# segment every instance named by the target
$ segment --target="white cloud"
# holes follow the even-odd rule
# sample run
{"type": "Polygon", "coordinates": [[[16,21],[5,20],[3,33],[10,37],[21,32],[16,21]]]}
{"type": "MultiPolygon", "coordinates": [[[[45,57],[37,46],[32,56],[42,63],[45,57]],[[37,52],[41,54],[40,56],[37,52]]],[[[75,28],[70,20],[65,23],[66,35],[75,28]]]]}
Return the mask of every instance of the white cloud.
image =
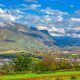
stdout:
{"type": "Polygon", "coordinates": [[[47,30],[49,29],[45,26],[43,25],[39,25],[36,27],[40,30],[47,30]]]}
{"type": "Polygon", "coordinates": [[[0,19],[6,21],[13,21],[13,23],[16,19],[16,17],[10,14],[6,13],[6,10],[4,10],[0,8],[0,19]]]}
{"type": "Polygon", "coordinates": [[[71,18],[72,21],[76,22],[80,22],[80,18],[71,18]]]}
{"type": "Polygon", "coordinates": [[[80,38],[80,34],[72,33],[73,34],[68,34],[69,37],[76,38],[80,38]]]}
{"type": "Polygon", "coordinates": [[[64,34],[60,34],[54,33],[50,33],[52,37],[53,36],[59,36],[57,37],[62,36],[66,36],[64,34]]]}
{"type": "Polygon", "coordinates": [[[37,4],[33,3],[34,4],[21,4],[18,6],[22,6],[18,9],[22,11],[29,10],[34,10],[32,11],[39,10],[37,9],[41,7],[41,4],[37,4]]]}
{"type": "Polygon", "coordinates": [[[31,4],[33,5],[29,5],[28,8],[31,9],[35,10],[36,9],[42,6],[39,4],[31,4]]]}
{"type": "Polygon", "coordinates": [[[41,12],[51,15],[54,15],[54,10],[48,7],[46,9],[42,9],[41,12]]]}
{"type": "Polygon", "coordinates": [[[53,20],[55,22],[59,22],[60,20],[60,22],[64,20],[64,16],[68,15],[68,13],[67,12],[63,12],[58,10],[55,10],[49,7],[48,7],[44,9],[41,9],[40,11],[43,15],[47,15],[50,16],[46,18],[50,21],[51,20],[53,20]],[[51,18],[51,19],[50,20],[50,18],[51,18]]]}
{"type": "Polygon", "coordinates": [[[40,30],[48,30],[48,31],[51,35],[52,36],[58,36],[56,37],[62,36],[66,36],[74,38],[80,38],[80,33],[78,33],[76,32],[79,31],[80,32],[80,27],[71,28],[66,30],[67,29],[62,28],[58,28],[54,27],[50,28],[44,25],[40,25],[36,27],[40,30]]]}
{"type": "Polygon", "coordinates": [[[45,8],[47,9],[41,9],[40,11],[43,13],[50,15],[57,15],[55,16],[64,15],[68,15],[68,13],[67,12],[63,12],[58,10],[55,10],[49,7],[45,8]]]}
{"type": "Polygon", "coordinates": [[[75,33],[80,32],[80,27],[73,27],[71,28],[67,28],[67,31],[71,33],[75,33]]]}
{"type": "Polygon", "coordinates": [[[43,19],[46,21],[44,22],[48,21],[47,22],[52,20],[52,17],[48,15],[45,15],[44,17],[43,15],[43,19]]]}
{"type": "Polygon", "coordinates": [[[71,30],[78,32],[80,31],[80,27],[76,27],[71,30]]]}
{"type": "Polygon", "coordinates": [[[57,20],[59,21],[63,21],[63,17],[61,16],[57,16],[57,20]]]}
{"type": "Polygon", "coordinates": [[[64,36],[65,34],[65,30],[62,28],[57,28],[55,27],[49,28],[46,26],[42,25],[38,25],[37,28],[40,30],[48,30],[48,31],[51,35],[52,36],[64,36]]]}
{"type": "Polygon", "coordinates": [[[73,27],[66,30],[67,37],[68,36],[74,38],[80,38],[80,27],[73,27]]]}
{"type": "Polygon", "coordinates": [[[60,28],[52,27],[53,28],[49,29],[50,34],[53,36],[65,36],[65,32],[64,28],[60,28]]]}
{"type": "Polygon", "coordinates": [[[7,25],[2,22],[0,22],[0,27],[3,27],[7,25]]]}
{"type": "Polygon", "coordinates": [[[0,8],[0,14],[4,14],[6,12],[0,8]]]}
{"type": "Polygon", "coordinates": [[[18,9],[16,9],[17,14],[18,13],[23,13],[18,9]]]}
{"type": "Polygon", "coordinates": [[[56,33],[65,34],[65,32],[64,28],[60,28],[52,27],[53,28],[49,29],[50,32],[53,33],[51,32],[56,33]]]}

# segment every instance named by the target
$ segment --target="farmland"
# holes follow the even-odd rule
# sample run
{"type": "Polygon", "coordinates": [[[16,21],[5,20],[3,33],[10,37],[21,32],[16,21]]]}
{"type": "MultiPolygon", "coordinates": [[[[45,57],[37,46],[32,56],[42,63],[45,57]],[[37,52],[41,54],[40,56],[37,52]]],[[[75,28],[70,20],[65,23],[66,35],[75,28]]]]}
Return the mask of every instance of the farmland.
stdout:
{"type": "Polygon", "coordinates": [[[31,79],[31,80],[34,79],[34,80],[37,79],[37,80],[41,78],[45,80],[48,80],[49,78],[51,78],[51,80],[57,79],[56,78],[66,79],[67,80],[67,79],[70,79],[73,76],[76,77],[76,80],[78,80],[80,78],[80,71],[65,71],[65,72],[53,72],[53,73],[47,73],[47,74],[35,74],[35,73],[29,73],[29,74],[14,74],[14,75],[4,75],[4,76],[0,76],[0,80],[12,80],[12,79],[15,79],[16,80],[16,79],[20,79],[21,80],[21,79],[28,80],[28,79],[31,79]],[[37,79],[37,78],[39,78],[37,79]],[[46,79],[47,78],[47,79],[46,79]]]}
{"type": "Polygon", "coordinates": [[[28,51],[22,50],[20,51],[7,51],[1,52],[0,57],[0,74],[1,72],[0,80],[54,80],[59,79],[66,80],[70,80],[74,78],[75,80],[79,80],[80,76],[80,69],[79,60],[76,59],[79,59],[79,54],[73,53],[71,53],[69,52],[65,54],[61,52],[63,51],[58,50],[56,51],[51,50],[43,51],[28,51]]]}

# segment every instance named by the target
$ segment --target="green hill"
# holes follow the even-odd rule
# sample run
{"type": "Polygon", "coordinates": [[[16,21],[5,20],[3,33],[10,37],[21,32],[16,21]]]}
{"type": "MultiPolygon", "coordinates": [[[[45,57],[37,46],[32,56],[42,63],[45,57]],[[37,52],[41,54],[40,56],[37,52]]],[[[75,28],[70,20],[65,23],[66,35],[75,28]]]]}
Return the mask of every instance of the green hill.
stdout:
{"type": "Polygon", "coordinates": [[[38,41],[35,39],[27,35],[25,35],[19,32],[20,33],[16,32],[13,32],[6,29],[0,29],[0,51],[7,50],[14,50],[27,49],[25,50],[30,49],[34,49],[47,48],[47,46],[45,46],[42,42],[38,41]]]}

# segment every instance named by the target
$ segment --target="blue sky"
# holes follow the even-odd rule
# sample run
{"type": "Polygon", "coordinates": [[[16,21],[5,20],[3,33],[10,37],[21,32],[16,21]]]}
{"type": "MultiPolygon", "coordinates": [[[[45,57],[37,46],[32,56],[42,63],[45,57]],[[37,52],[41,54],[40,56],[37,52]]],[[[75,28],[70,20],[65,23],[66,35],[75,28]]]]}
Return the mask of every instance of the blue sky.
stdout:
{"type": "Polygon", "coordinates": [[[51,35],[56,36],[64,36],[64,35],[76,37],[80,37],[80,10],[80,0],[0,0],[0,25],[2,25],[3,27],[4,23],[3,22],[7,21],[8,23],[13,22],[15,22],[27,25],[28,26],[33,26],[38,28],[39,29],[47,29],[50,33],[51,35]],[[69,31],[74,31],[72,32],[69,31]]]}
{"type": "Polygon", "coordinates": [[[56,9],[61,11],[64,11],[64,12],[69,12],[69,13],[72,13],[72,14],[75,13],[75,11],[80,9],[80,0],[30,0],[30,1],[29,0],[0,0],[0,4],[2,4],[9,8],[11,7],[14,8],[15,5],[17,7],[17,5],[20,5],[20,4],[26,4],[27,5],[33,4],[34,2],[35,4],[40,4],[41,5],[41,8],[51,7],[52,9],[56,9]],[[31,1],[31,2],[30,2],[31,1]]]}

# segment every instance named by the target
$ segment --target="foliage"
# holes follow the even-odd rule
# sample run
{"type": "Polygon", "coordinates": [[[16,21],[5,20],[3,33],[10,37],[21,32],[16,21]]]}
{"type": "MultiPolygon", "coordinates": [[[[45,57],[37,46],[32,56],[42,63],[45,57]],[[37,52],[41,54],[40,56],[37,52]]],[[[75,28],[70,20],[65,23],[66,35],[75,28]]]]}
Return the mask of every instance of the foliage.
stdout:
{"type": "Polygon", "coordinates": [[[23,72],[36,73],[47,73],[59,71],[64,71],[69,70],[67,71],[72,70],[78,70],[79,72],[80,68],[79,62],[71,62],[65,58],[60,57],[57,61],[57,59],[58,55],[57,57],[58,54],[54,54],[54,55],[49,52],[46,53],[41,51],[42,52],[34,51],[29,52],[27,51],[20,51],[18,52],[14,52],[14,54],[10,54],[2,55],[8,57],[9,58],[13,58],[11,62],[8,64],[6,64],[3,66],[2,67],[0,70],[2,72],[6,72],[4,73],[9,72],[16,72],[14,73],[18,72],[23,73],[23,72]]]}
{"type": "Polygon", "coordinates": [[[15,67],[15,71],[29,71],[31,67],[31,62],[32,62],[31,58],[19,55],[17,55],[15,60],[14,61],[15,67]]]}
{"type": "Polygon", "coordinates": [[[71,80],[75,80],[76,78],[77,77],[73,76],[72,75],[71,80]]]}

